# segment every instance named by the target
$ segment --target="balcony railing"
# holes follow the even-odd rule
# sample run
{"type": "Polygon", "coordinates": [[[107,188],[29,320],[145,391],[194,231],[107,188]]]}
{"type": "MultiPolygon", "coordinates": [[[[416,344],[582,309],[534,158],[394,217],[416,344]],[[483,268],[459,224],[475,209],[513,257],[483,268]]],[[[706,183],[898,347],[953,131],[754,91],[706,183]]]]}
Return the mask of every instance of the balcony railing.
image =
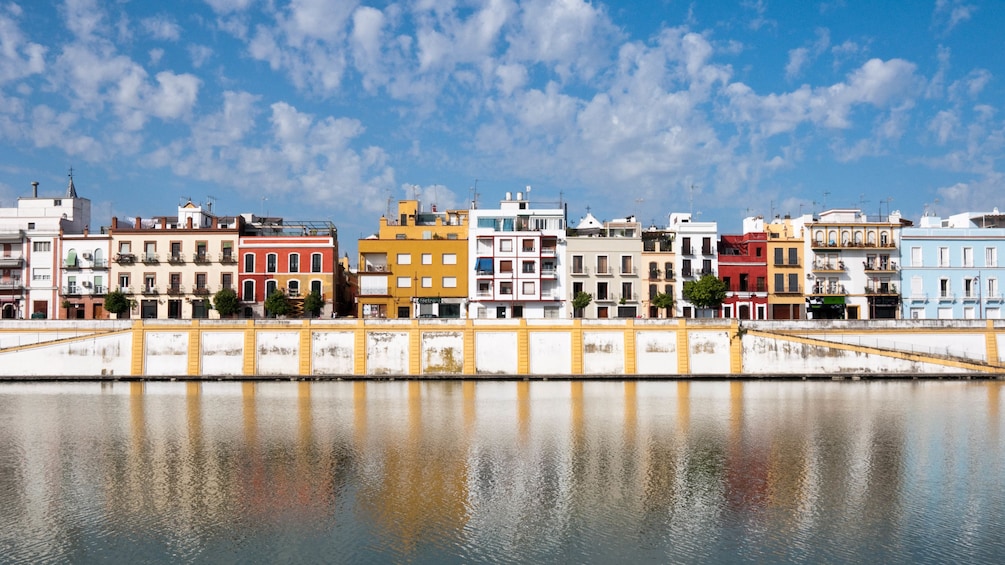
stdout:
{"type": "Polygon", "coordinates": [[[98,295],[103,295],[107,294],[107,287],[103,285],[95,285],[93,288],[93,294],[98,295]]]}
{"type": "Polygon", "coordinates": [[[155,253],[149,252],[143,254],[141,258],[142,262],[146,264],[150,264],[159,263],[159,255],[155,253]]]}
{"type": "Polygon", "coordinates": [[[79,270],[80,268],[79,261],[67,262],[69,261],[63,261],[62,267],[66,270],[79,270]]]}
{"type": "Polygon", "coordinates": [[[23,257],[19,255],[20,256],[13,256],[10,255],[6,256],[0,256],[0,267],[5,268],[20,267],[23,262],[23,257]]]}
{"type": "Polygon", "coordinates": [[[66,296],[76,296],[82,294],[82,286],[73,285],[71,286],[66,286],[62,287],[62,294],[66,296]]]}
{"type": "Polygon", "coordinates": [[[891,261],[887,263],[880,263],[865,261],[863,261],[863,266],[865,271],[890,272],[894,272],[898,270],[896,262],[891,261]]]}
{"type": "Polygon", "coordinates": [[[91,262],[91,269],[99,269],[104,270],[108,268],[108,261],[105,259],[93,259],[91,262]]]}
{"type": "Polygon", "coordinates": [[[12,278],[10,279],[0,279],[0,289],[8,290],[13,289],[19,289],[23,288],[23,281],[19,278],[12,278]]]}
{"type": "Polygon", "coordinates": [[[838,261],[836,262],[819,262],[815,263],[813,267],[813,271],[845,271],[845,265],[843,261],[838,261]]]}
{"type": "MultiPolygon", "coordinates": [[[[846,295],[847,293],[845,286],[841,284],[818,284],[813,287],[812,294],[829,295],[846,295]]],[[[798,289],[794,290],[790,290],[789,292],[798,292],[798,289]]]]}
{"type": "Polygon", "coordinates": [[[184,286],[180,284],[170,284],[167,289],[167,293],[170,295],[178,295],[184,293],[184,286]]]}
{"type": "Polygon", "coordinates": [[[200,252],[196,252],[193,257],[194,263],[209,263],[210,259],[208,255],[205,251],[200,252]]]}
{"type": "Polygon", "coordinates": [[[894,295],[898,294],[896,285],[883,286],[882,285],[878,286],[866,286],[865,291],[866,295],[894,295]]]}
{"type": "Polygon", "coordinates": [[[237,259],[235,254],[231,252],[224,252],[220,254],[219,259],[220,263],[227,264],[231,264],[236,263],[237,259]]]}
{"type": "Polygon", "coordinates": [[[118,253],[116,256],[115,261],[121,264],[131,264],[135,262],[136,258],[135,254],[129,253],[118,253]]]}
{"type": "Polygon", "coordinates": [[[581,267],[577,270],[575,265],[571,271],[571,275],[576,276],[584,276],[589,275],[589,267],[584,267],[586,266],[581,267]]]}
{"type": "Polygon", "coordinates": [[[193,290],[193,294],[198,295],[207,295],[211,292],[208,286],[203,286],[197,285],[193,290]]]}
{"type": "Polygon", "coordinates": [[[185,257],[183,253],[179,252],[172,252],[168,257],[168,262],[174,264],[179,264],[185,262],[185,257]]]}
{"type": "Polygon", "coordinates": [[[142,294],[147,295],[155,295],[159,294],[158,288],[154,285],[145,285],[142,290],[142,294]]]}
{"type": "Polygon", "coordinates": [[[623,276],[636,276],[638,273],[638,268],[633,266],[628,269],[627,270],[623,268],[621,269],[620,274],[623,276]]]}
{"type": "Polygon", "coordinates": [[[598,276],[609,276],[614,274],[610,266],[602,267],[597,266],[595,273],[598,276]]]}

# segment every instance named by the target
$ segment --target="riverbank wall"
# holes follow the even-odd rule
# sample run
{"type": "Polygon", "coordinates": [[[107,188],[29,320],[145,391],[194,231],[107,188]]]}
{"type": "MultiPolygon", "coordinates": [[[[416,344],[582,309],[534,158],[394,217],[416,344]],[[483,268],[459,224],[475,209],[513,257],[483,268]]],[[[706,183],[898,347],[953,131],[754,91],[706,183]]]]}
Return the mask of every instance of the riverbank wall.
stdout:
{"type": "Polygon", "coordinates": [[[744,321],[715,319],[617,320],[491,319],[456,320],[122,320],[100,321],[0,321],[0,380],[73,379],[173,379],[482,378],[925,378],[1005,378],[1005,320],[786,321],[744,321]]]}

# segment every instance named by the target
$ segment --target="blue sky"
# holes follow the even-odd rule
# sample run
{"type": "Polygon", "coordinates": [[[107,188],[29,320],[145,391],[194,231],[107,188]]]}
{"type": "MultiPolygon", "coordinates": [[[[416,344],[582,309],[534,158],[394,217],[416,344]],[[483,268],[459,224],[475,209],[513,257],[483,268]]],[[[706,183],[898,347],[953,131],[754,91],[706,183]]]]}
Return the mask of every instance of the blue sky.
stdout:
{"type": "Polygon", "coordinates": [[[873,214],[896,209],[915,221],[926,209],[942,214],[1002,207],[1003,85],[1005,11],[998,2],[951,0],[888,2],[746,0],[737,2],[584,2],[580,0],[359,2],[323,0],[0,1],[0,205],[9,206],[40,180],[40,195],[60,194],[72,165],[77,192],[92,200],[94,223],[107,224],[110,217],[173,215],[179,202],[212,200],[219,214],[266,213],[298,220],[332,220],[339,228],[341,246],[354,258],[355,239],[372,233],[388,202],[414,196],[440,207],[465,207],[475,191],[484,206],[495,206],[504,193],[531,185],[534,201],[567,201],[571,221],[590,210],[601,220],[635,214],[645,223],[665,224],[668,212],[692,210],[700,220],[718,221],[721,233],[737,233],[743,216],[809,212],[828,207],[858,206],[873,214]]]}

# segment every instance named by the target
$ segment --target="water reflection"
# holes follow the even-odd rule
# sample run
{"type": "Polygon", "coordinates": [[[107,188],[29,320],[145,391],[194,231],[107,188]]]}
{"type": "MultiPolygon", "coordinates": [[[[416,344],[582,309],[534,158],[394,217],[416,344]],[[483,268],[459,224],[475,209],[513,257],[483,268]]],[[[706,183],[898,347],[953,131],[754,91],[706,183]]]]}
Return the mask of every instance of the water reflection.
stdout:
{"type": "Polygon", "coordinates": [[[496,562],[500,561],[911,562],[1002,562],[1005,548],[995,526],[1005,519],[1005,479],[1000,382],[398,382],[10,384],[0,387],[0,562],[113,561],[329,561],[496,562]]]}

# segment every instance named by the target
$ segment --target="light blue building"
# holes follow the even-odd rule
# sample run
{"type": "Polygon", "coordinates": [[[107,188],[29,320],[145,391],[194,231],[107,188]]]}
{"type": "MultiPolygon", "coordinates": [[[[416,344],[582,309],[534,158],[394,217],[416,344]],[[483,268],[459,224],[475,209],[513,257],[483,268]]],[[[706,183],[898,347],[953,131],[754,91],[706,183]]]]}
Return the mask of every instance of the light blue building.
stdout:
{"type": "Polygon", "coordinates": [[[989,213],[961,213],[945,219],[933,216],[922,217],[919,227],[904,227],[901,231],[901,268],[903,317],[911,319],[998,319],[1002,317],[1003,302],[1000,281],[1005,280],[1005,269],[999,261],[1005,254],[1005,216],[996,209],[989,213]]]}

